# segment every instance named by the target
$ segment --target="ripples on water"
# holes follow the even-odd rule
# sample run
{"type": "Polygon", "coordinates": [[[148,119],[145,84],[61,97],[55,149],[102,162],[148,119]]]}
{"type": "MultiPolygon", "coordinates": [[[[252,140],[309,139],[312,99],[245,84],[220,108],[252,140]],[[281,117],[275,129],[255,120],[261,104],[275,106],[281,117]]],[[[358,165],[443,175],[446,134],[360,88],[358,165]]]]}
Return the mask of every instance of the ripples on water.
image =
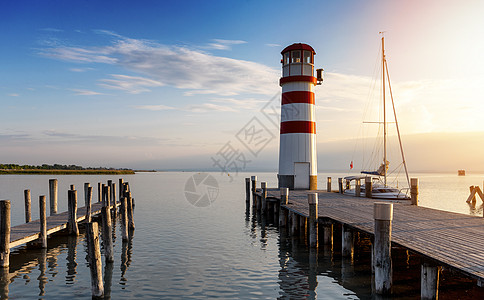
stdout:
{"type": "MultiPolygon", "coordinates": [[[[369,243],[368,236],[358,236],[353,259],[341,259],[340,250],[341,239],[335,234],[334,249],[320,247],[318,254],[308,251],[305,240],[287,237],[284,230],[280,231],[271,219],[263,219],[246,209],[244,178],[251,174],[240,174],[232,179],[214,174],[220,186],[219,196],[210,208],[194,207],[184,199],[185,181],[194,173],[145,173],[122,177],[129,181],[136,201],[135,217],[136,231],[129,243],[122,243],[121,238],[115,238],[115,263],[102,265],[106,292],[114,299],[160,299],[198,299],[202,298],[283,299],[372,299],[369,243]]],[[[12,252],[8,279],[0,281],[0,290],[4,298],[20,299],[47,298],[91,298],[86,239],[82,234],[78,237],[57,236],[49,239],[48,250],[18,248],[12,252]]],[[[420,177],[420,193],[421,205],[467,213],[482,213],[482,207],[477,204],[474,210],[465,203],[469,185],[479,184],[475,177],[452,178],[427,175],[420,177]],[[434,197],[440,190],[444,191],[445,197],[434,197]]],[[[0,176],[0,198],[12,200],[12,225],[23,223],[23,189],[32,189],[32,219],[38,218],[38,195],[48,194],[48,176],[0,176]]],[[[402,249],[394,248],[395,272],[395,299],[419,299],[420,258],[402,249]]],[[[96,191],[98,181],[117,180],[117,177],[101,176],[59,176],[59,212],[67,209],[67,191],[71,183],[79,188],[89,181],[96,191]]],[[[460,296],[465,290],[473,296],[475,283],[461,277],[448,284],[444,279],[441,283],[441,298],[452,299],[452,290],[460,296]]],[[[272,173],[261,173],[258,178],[272,186],[276,186],[276,176],[272,173]]],[[[115,228],[114,234],[119,233],[119,228],[115,228]]],[[[78,198],[83,199],[81,190],[78,198]]]]}

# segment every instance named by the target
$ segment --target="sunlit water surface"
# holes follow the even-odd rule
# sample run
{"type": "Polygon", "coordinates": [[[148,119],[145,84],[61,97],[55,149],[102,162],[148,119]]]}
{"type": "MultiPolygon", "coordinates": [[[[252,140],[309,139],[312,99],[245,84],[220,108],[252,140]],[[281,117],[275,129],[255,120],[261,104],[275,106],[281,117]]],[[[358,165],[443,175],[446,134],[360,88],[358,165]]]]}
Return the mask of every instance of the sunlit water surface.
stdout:
{"type": "MultiPolygon", "coordinates": [[[[318,254],[309,253],[303,241],[288,238],[273,225],[271,220],[262,220],[246,210],[244,178],[254,174],[238,174],[230,176],[212,173],[219,186],[218,195],[210,207],[196,207],[185,199],[186,182],[196,173],[184,172],[143,173],[121,176],[129,183],[135,199],[135,232],[129,243],[123,244],[119,236],[119,221],[115,230],[115,262],[111,265],[103,265],[106,292],[112,299],[174,299],[178,298],[267,299],[281,298],[358,299],[372,298],[370,260],[369,249],[363,236],[353,261],[341,260],[337,245],[333,250],[322,248],[318,254]]],[[[45,250],[17,248],[12,253],[9,277],[0,284],[2,298],[20,299],[29,298],[90,298],[91,294],[85,237],[83,233],[77,238],[59,236],[49,239],[49,248],[45,250]]],[[[479,174],[459,177],[453,174],[416,174],[420,181],[420,205],[472,215],[482,215],[481,200],[474,208],[465,202],[469,193],[469,185],[480,185],[484,176],[479,174]]],[[[38,219],[38,195],[48,195],[48,179],[53,176],[0,176],[0,198],[12,200],[12,226],[24,223],[23,189],[32,189],[32,219],[38,219]]],[[[59,211],[67,211],[67,191],[72,183],[79,189],[79,199],[83,199],[83,182],[90,182],[97,196],[97,182],[111,180],[118,183],[118,176],[66,176],[59,176],[59,211]]],[[[402,284],[396,283],[396,296],[418,298],[419,281],[405,279],[402,284]]],[[[257,173],[260,181],[267,181],[270,187],[277,184],[276,174],[272,173],[257,173]]],[[[414,265],[408,276],[418,278],[418,261],[412,264],[407,261],[406,269],[414,265]]],[[[342,174],[319,174],[319,186],[325,186],[323,181],[327,176],[342,177],[342,174]]]]}

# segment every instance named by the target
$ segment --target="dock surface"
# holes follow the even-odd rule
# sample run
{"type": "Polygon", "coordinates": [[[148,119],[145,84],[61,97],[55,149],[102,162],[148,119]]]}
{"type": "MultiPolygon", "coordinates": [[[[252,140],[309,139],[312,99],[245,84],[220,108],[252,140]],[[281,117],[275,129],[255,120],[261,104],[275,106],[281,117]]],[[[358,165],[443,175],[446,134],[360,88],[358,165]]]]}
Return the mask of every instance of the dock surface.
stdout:
{"type": "MultiPolygon", "coordinates": [[[[475,279],[484,280],[484,261],[482,252],[484,248],[484,218],[466,215],[410,205],[406,202],[402,203],[394,202],[392,230],[392,243],[406,248],[436,261],[442,265],[456,269],[475,279]]],[[[362,232],[374,235],[373,207],[375,202],[379,202],[383,200],[347,196],[333,192],[300,190],[290,191],[287,209],[308,218],[309,210],[307,194],[318,192],[318,220],[323,221],[330,221],[344,224],[362,232]]],[[[267,189],[267,198],[280,199],[280,189],[267,189]]]]}
{"type": "MultiPolygon", "coordinates": [[[[10,233],[10,248],[13,248],[29,242],[35,241],[39,238],[40,224],[40,220],[38,219],[33,221],[12,227],[10,233]]],[[[48,236],[67,228],[68,217],[68,213],[67,211],[47,217],[47,234],[48,236]]],[[[101,213],[102,202],[96,202],[91,204],[91,213],[93,217],[101,213]]],[[[80,222],[84,220],[86,216],[86,207],[77,208],[77,222],[80,222]]],[[[116,201],[116,206],[120,205],[120,201],[116,201]]]]}

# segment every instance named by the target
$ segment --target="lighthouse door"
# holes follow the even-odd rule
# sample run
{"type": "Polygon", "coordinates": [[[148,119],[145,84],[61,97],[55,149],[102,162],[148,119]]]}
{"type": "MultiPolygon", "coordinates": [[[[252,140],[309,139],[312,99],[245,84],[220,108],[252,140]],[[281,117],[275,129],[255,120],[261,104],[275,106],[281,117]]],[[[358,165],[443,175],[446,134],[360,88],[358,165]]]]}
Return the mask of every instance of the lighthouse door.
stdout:
{"type": "Polygon", "coordinates": [[[295,162],[294,165],[294,172],[295,176],[294,183],[294,188],[297,189],[309,189],[310,179],[309,181],[310,175],[310,163],[308,162],[295,162]]]}

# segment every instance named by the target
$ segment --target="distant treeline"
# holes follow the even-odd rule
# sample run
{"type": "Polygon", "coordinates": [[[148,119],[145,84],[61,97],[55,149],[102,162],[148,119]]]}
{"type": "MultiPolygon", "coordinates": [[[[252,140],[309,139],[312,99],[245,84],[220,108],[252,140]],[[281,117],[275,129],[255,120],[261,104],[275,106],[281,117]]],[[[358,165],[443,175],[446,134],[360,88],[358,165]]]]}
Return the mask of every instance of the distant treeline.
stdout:
{"type": "Polygon", "coordinates": [[[30,165],[6,164],[0,164],[0,174],[134,174],[133,170],[124,168],[120,169],[101,167],[93,168],[91,167],[85,168],[81,166],[73,165],[64,165],[56,164],[52,165],[44,164],[40,166],[30,165]]]}

